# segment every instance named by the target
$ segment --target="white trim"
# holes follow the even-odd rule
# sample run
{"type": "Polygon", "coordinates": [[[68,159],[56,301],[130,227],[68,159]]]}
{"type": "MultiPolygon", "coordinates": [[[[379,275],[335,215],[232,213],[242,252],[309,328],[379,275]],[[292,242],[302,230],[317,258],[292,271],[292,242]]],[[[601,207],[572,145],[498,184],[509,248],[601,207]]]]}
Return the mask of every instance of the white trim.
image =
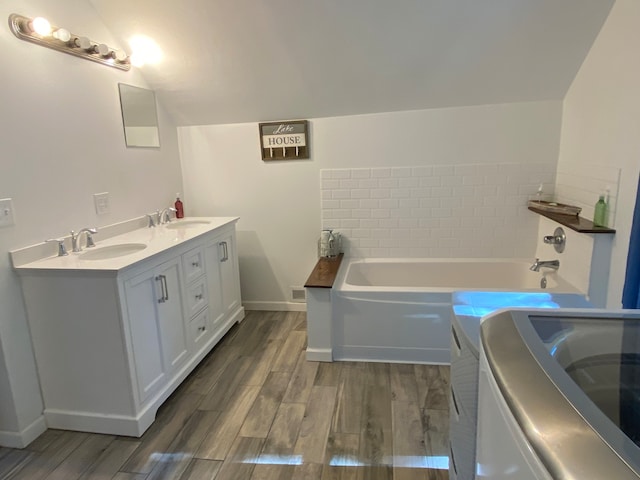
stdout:
{"type": "Polygon", "coordinates": [[[384,346],[364,346],[347,345],[343,346],[335,346],[334,351],[334,359],[340,361],[373,362],[396,363],[426,364],[439,365],[450,365],[450,353],[449,349],[428,348],[383,347],[384,346]]]}
{"type": "Polygon", "coordinates": [[[307,348],[306,353],[306,357],[307,361],[314,361],[331,362],[333,361],[332,350],[330,349],[307,348]]]}
{"type": "Polygon", "coordinates": [[[273,302],[267,301],[263,302],[259,301],[243,301],[243,305],[247,311],[306,311],[306,303],[292,302],[273,302]]]}
{"type": "Polygon", "coordinates": [[[27,446],[39,436],[46,431],[47,425],[45,421],[45,417],[42,415],[20,432],[0,431],[0,446],[11,448],[24,448],[27,446]]]}
{"type": "Polygon", "coordinates": [[[87,412],[69,411],[50,409],[44,411],[47,423],[50,428],[106,434],[122,435],[135,437],[139,437],[154,420],[158,405],[153,402],[144,409],[137,418],[132,416],[112,415],[99,414],[87,412]]]}

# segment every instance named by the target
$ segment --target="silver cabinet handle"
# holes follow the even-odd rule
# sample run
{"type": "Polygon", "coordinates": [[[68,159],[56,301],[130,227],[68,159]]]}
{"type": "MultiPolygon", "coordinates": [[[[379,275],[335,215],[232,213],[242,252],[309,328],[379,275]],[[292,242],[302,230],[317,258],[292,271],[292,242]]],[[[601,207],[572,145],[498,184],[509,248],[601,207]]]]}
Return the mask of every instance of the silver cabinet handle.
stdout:
{"type": "Polygon", "coordinates": [[[197,294],[196,296],[195,294],[195,299],[198,300],[202,300],[203,298],[203,294],[197,294]]]}
{"type": "Polygon", "coordinates": [[[198,328],[199,333],[200,332],[204,332],[206,329],[206,327],[204,326],[202,326],[198,328]]]}
{"type": "Polygon", "coordinates": [[[192,267],[197,268],[200,266],[199,262],[192,262],[192,267]]]}
{"type": "Polygon", "coordinates": [[[155,277],[155,280],[160,282],[162,296],[159,300],[158,298],[158,303],[163,303],[169,300],[168,289],[168,287],[165,275],[159,275],[155,277]]]}
{"type": "Polygon", "coordinates": [[[220,243],[220,244],[223,248],[223,257],[220,262],[224,262],[228,260],[229,259],[228,255],[228,251],[227,242],[225,241],[223,242],[220,243]]]}
{"type": "Polygon", "coordinates": [[[160,282],[161,292],[161,298],[158,299],[158,303],[164,303],[165,301],[165,285],[162,278],[164,276],[160,275],[159,275],[155,277],[156,281],[160,282]]]}
{"type": "Polygon", "coordinates": [[[165,275],[161,275],[164,284],[165,294],[165,300],[168,301],[169,299],[168,289],[167,280],[165,275]]]}

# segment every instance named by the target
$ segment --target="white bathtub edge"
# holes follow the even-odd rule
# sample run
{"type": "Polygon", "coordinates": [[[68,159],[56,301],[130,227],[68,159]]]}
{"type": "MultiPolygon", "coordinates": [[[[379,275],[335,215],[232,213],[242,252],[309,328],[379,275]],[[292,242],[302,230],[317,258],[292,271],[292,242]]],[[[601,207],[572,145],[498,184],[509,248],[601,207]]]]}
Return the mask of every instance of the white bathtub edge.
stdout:
{"type": "Polygon", "coordinates": [[[348,279],[350,269],[356,265],[385,264],[458,264],[462,263],[479,264],[498,264],[503,263],[523,265],[526,271],[531,263],[531,259],[515,258],[431,258],[413,258],[409,257],[391,258],[380,258],[346,257],[343,261],[334,285],[334,292],[341,293],[365,292],[375,294],[383,292],[419,293],[427,292],[444,294],[456,291],[498,291],[560,293],[571,293],[587,295],[565,279],[562,275],[555,271],[545,271],[547,278],[552,278],[558,285],[548,288],[541,288],[528,286],[502,287],[480,286],[470,287],[462,285],[454,286],[439,286],[427,285],[410,287],[410,286],[368,285],[349,284],[348,279]]]}

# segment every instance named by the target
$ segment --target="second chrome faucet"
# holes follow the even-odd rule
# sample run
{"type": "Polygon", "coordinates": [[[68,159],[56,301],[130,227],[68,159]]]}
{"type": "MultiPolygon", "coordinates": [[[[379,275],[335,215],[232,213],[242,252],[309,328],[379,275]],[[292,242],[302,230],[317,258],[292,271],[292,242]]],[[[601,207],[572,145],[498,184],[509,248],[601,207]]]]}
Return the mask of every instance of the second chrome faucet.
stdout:
{"type": "Polygon", "coordinates": [[[172,207],[168,207],[162,210],[161,210],[158,216],[158,223],[160,224],[169,223],[171,220],[171,213],[177,214],[176,213],[176,209],[172,207]]]}
{"type": "Polygon", "coordinates": [[[83,233],[86,234],[86,242],[85,244],[86,248],[96,247],[95,246],[92,235],[97,233],[97,228],[83,228],[76,233],[71,229],[71,234],[72,252],[81,252],[82,248],[80,244],[81,237],[83,233]]]}
{"type": "Polygon", "coordinates": [[[146,214],[148,221],[148,227],[151,228],[163,224],[171,222],[171,213],[176,214],[176,209],[172,207],[167,207],[162,210],[158,210],[154,213],[150,214],[146,214]]]}

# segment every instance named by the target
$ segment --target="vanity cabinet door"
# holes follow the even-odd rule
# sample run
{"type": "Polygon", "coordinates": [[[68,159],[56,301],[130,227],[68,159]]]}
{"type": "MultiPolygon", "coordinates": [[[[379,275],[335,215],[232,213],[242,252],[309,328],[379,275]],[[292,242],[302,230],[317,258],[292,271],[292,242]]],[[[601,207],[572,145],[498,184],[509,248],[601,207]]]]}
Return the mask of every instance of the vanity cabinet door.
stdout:
{"type": "Polygon", "coordinates": [[[219,245],[217,241],[206,245],[205,250],[205,255],[207,278],[207,283],[209,302],[209,313],[214,330],[221,324],[224,318],[225,312],[223,308],[222,286],[221,271],[221,258],[219,245]]]}
{"type": "Polygon", "coordinates": [[[140,402],[145,401],[156,389],[161,387],[168,380],[167,376],[171,375],[187,358],[187,340],[183,318],[183,309],[180,285],[181,272],[179,259],[174,259],[125,281],[125,289],[127,312],[140,402]]]}
{"type": "Polygon", "coordinates": [[[160,291],[155,300],[158,305],[158,319],[160,327],[163,355],[164,360],[169,373],[173,373],[188,357],[188,344],[183,312],[183,301],[181,293],[181,267],[179,258],[165,263],[156,270],[154,279],[160,291]]]}
{"type": "Polygon", "coordinates": [[[166,370],[163,362],[158,311],[158,305],[155,300],[158,296],[158,290],[154,272],[150,271],[125,281],[126,307],[134,359],[135,377],[137,381],[139,400],[141,404],[158,388],[165,383],[166,376],[166,370]]]}
{"type": "Polygon", "coordinates": [[[225,315],[231,315],[241,304],[239,282],[238,259],[236,249],[235,236],[235,232],[233,231],[218,237],[218,246],[220,257],[220,274],[222,290],[222,304],[225,315]]]}
{"type": "Polygon", "coordinates": [[[215,237],[214,241],[206,246],[205,255],[207,266],[207,279],[209,292],[210,312],[214,329],[226,319],[233,315],[241,305],[240,294],[238,264],[235,241],[235,231],[228,231],[215,237]]]}

